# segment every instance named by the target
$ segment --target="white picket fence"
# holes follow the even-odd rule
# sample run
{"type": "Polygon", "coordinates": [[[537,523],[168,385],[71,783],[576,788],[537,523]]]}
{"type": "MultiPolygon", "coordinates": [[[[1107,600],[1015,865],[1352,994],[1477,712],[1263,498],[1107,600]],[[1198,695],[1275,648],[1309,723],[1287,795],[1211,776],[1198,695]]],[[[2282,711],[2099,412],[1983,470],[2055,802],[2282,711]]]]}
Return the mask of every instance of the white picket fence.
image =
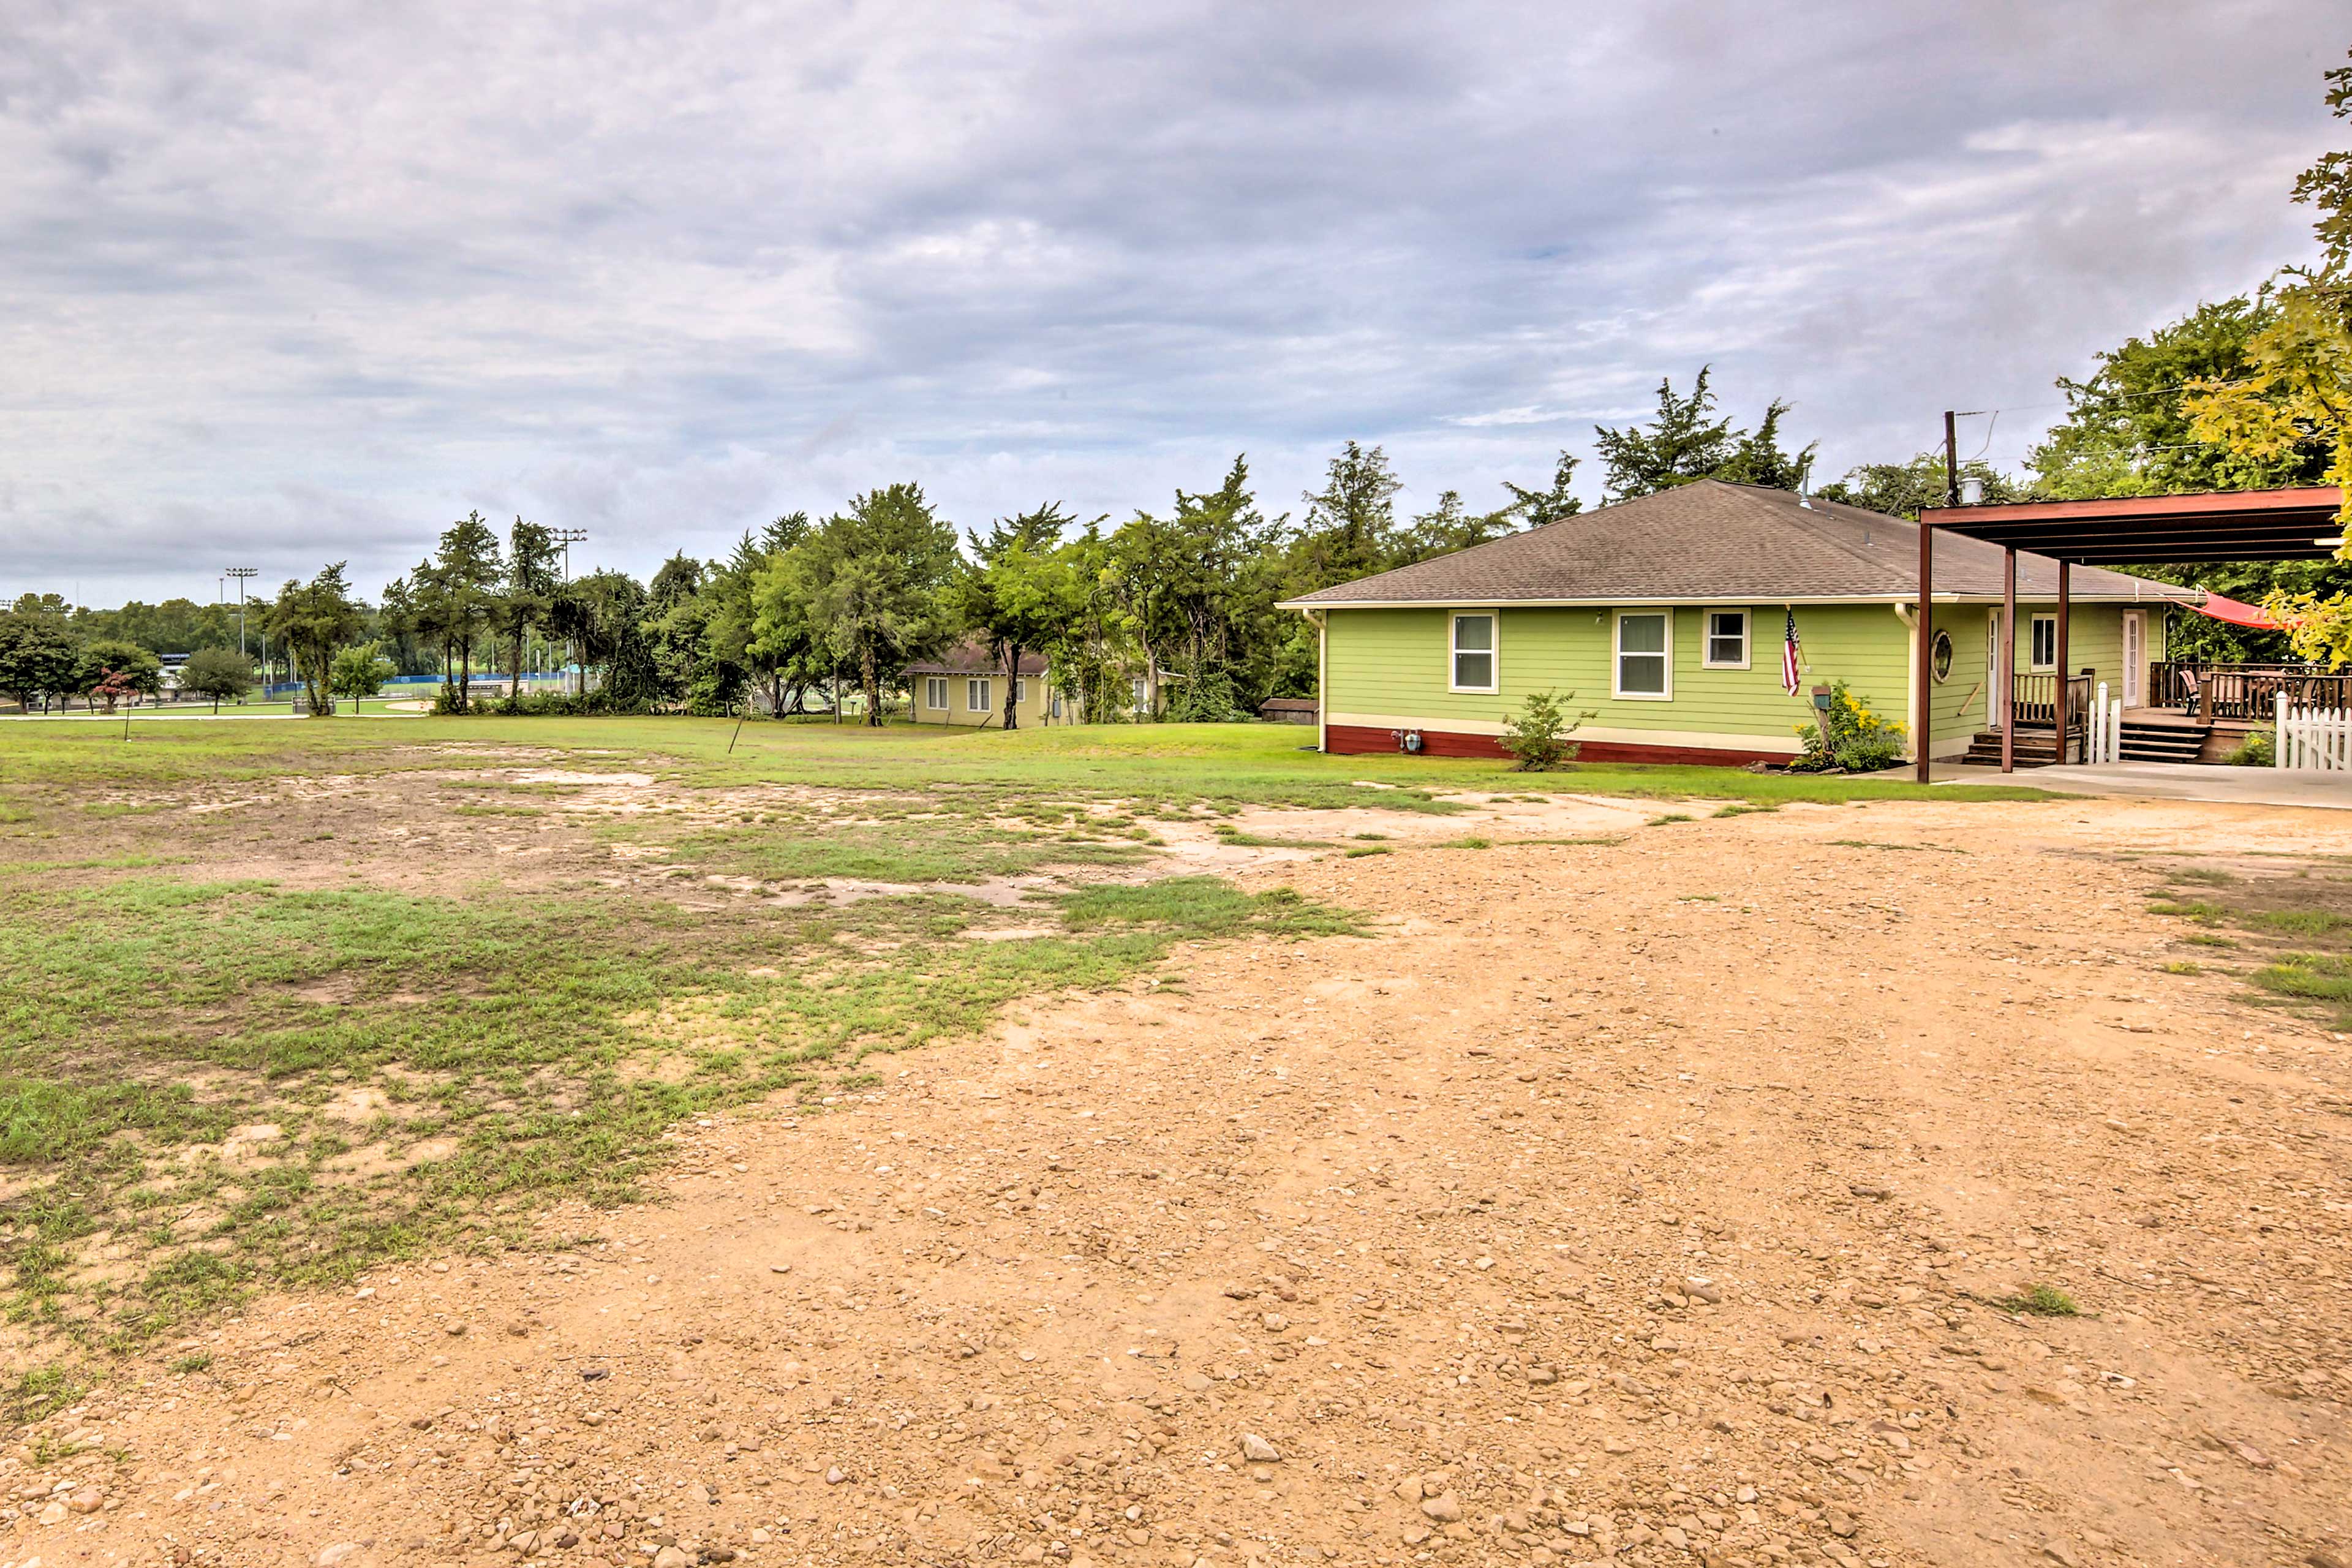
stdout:
{"type": "Polygon", "coordinates": [[[2352,771],[2352,715],[2343,710],[2290,708],[2284,692],[2276,699],[2274,756],[2276,768],[2304,771],[2352,771]]]}

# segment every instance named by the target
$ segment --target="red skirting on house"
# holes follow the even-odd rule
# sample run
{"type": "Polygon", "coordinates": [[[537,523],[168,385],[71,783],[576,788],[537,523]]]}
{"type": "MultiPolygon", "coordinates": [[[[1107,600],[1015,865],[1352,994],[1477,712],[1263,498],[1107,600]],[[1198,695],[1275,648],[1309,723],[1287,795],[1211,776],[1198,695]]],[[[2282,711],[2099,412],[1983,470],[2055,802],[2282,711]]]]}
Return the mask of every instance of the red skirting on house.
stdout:
{"type": "MultiPolygon", "coordinates": [[[[1785,763],[1788,754],[1726,747],[1717,748],[1612,742],[1579,742],[1578,760],[1586,762],[1696,764],[1741,767],[1752,763],[1785,763]]],[[[1333,723],[1326,728],[1326,748],[1332,754],[1360,754],[1402,752],[1399,730],[1333,723]]],[[[1423,755],[1440,757],[1507,758],[1496,737],[1423,728],[1423,755]]]]}

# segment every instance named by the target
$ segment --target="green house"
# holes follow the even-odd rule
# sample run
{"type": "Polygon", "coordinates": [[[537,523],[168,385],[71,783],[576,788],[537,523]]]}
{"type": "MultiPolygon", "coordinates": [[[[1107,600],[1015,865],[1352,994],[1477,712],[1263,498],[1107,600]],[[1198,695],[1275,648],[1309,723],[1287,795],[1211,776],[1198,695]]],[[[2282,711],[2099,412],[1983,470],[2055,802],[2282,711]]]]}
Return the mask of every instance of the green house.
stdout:
{"type": "MultiPolygon", "coordinates": [[[[1706,480],[1608,507],[1476,547],[1286,601],[1319,627],[1321,743],[1332,752],[1418,751],[1439,755],[1496,755],[1507,720],[1531,692],[1573,693],[1570,710],[1591,714],[1575,733],[1585,760],[1726,763],[1785,761],[1799,752],[1814,687],[1841,679],[1874,711],[1917,737],[1917,525],[1904,520],[1779,490],[1706,480]],[[1792,627],[1797,647],[1793,682],[1783,658],[1792,627]]],[[[2055,696],[2057,567],[2041,557],[2019,556],[2012,678],[2006,699],[1998,692],[2004,552],[1977,541],[1939,536],[1930,626],[1934,679],[1924,699],[1932,756],[1959,756],[2014,714],[2021,738],[2055,696]]],[[[2100,689],[2130,710],[2146,704],[2149,661],[2162,657],[2166,614],[2203,598],[2200,592],[2086,566],[2073,573],[2067,659],[2076,677],[2068,705],[2076,713],[2100,689]]]]}

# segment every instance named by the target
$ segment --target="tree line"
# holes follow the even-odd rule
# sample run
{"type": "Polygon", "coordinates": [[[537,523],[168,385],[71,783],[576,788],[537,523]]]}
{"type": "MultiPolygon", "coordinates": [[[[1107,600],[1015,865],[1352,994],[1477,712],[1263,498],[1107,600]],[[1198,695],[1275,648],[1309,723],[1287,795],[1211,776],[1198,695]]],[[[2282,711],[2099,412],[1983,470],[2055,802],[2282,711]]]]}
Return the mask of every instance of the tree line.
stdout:
{"type": "MultiPolygon", "coordinates": [[[[370,691],[394,670],[440,673],[443,711],[473,710],[472,674],[483,658],[520,674],[529,650],[561,650],[581,689],[499,699],[500,709],[736,713],[750,697],[776,715],[805,711],[817,693],[837,715],[853,689],[867,723],[881,723],[908,665],[963,641],[979,645],[1005,677],[1004,728],[1017,727],[1013,679],[1025,654],[1045,655],[1056,689],[1082,720],[1246,718],[1265,698],[1313,694],[1317,655],[1311,628],[1274,606],[1286,598],[1577,516],[1576,457],[1563,451],[1544,485],[1504,484],[1505,504],[1475,513],[1450,489],[1426,512],[1400,512],[1401,484],[1382,447],[1348,441],[1294,514],[1263,510],[1243,456],[1210,489],[1177,492],[1164,511],[1081,521],[1053,502],[961,535],[914,482],[869,489],[828,516],[782,515],[709,562],[675,553],[645,583],[614,569],[567,576],[550,530],[518,517],[504,536],[477,511],[444,531],[434,552],[369,605],[353,595],[340,563],[258,605],[258,626],[319,711],[332,693],[370,691]]],[[[1997,501],[2336,483],[2352,492],[2352,153],[2331,153],[2299,176],[2293,199],[2314,207],[2320,258],[2101,353],[2089,376],[2058,381],[2067,411],[2011,476],[1977,460],[1960,465],[1997,501]]],[[[1948,471],[1938,451],[1861,466],[1818,488],[1808,486],[1818,442],[1790,451],[1781,440],[1790,405],[1775,398],[1750,426],[1722,412],[1705,365],[1684,393],[1664,379],[1648,421],[1594,430],[1609,502],[1709,478],[1799,490],[1906,518],[1945,500],[1948,471]]],[[[228,644],[228,610],[181,601],[90,613],[30,594],[0,615],[0,687],[29,708],[75,697],[107,705],[162,689],[159,639],[199,640],[182,689],[241,693],[252,666],[228,644]]],[[[2134,570],[2267,604],[2289,631],[2254,632],[2191,618],[2175,655],[2352,661],[2352,557],[2134,570]]],[[[2352,66],[2326,73],[2331,111],[2352,119],[2352,66]]]]}
{"type": "MultiPolygon", "coordinates": [[[[337,564],[248,605],[248,635],[320,712],[332,697],[370,695],[393,673],[439,674],[438,710],[739,713],[747,701],[779,716],[855,705],[868,724],[883,721],[911,663],[972,643],[1004,677],[1004,727],[1018,727],[1013,679],[1025,655],[1044,655],[1069,712],[1089,722],[1136,717],[1205,722],[1246,718],[1268,697],[1313,695],[1318,657],[1311,626],[1275,606],[1284,599],[1580,515],[1576,456],[1562,451],[1543,484],[1503,483],[1504,504],[1475,512],[1450,488],[1418,513],[1397,504],[1404,488],[1383,447],[1347,441],[1293,514],[1262,507],[1244,455],[1211,488],[1177,490],[1164,510],[1081,521],[1055,501],[961,533],[914,482],[880,486],[821,519],[802,510],[778,517],[714,560],[675,553],[646,582],[614,569],[567,576],[551,531],[518,517],[501,531],[477,510],[446,528],[432,552],[367,604],[337,564]],[[516,675],[532,662],[577,672],[565,689],[484,697],[473,689],[478,670],[516,675]]],[[[168,604],[69,613],[55,596],[26,596],[0,616],[0,688],[30,706],[98,694],[110,679],[122,696],[163,689],[154,641],[209,637],[178,679],[182,690],[239,697],[255,674],[235,647],[235,607],[168,604]]],[[[2076,406],[2018,479],[1968,463],[1996,500],[2117,485],[2158,405],[2138,395],[2149,377],[2221,363],[2268,318],[2268,300],[2227,301],[2105,356],[2093,379],[2060,384],[2076,406]],[[2183,360],[2175,345],[2185,334],[2208,349],[2183,360]]],[[[1725,413],[1704,365],[1685,392],[1662,380],[1649,419],[1595,431],[1608,503],[1706,479],[1805,489],[1818,443],[1790,450],[1781,435],[1790,405],[1774,399],[1751,426],[1725,413]]],[[[1904,517],[1944,500],[1942,455],[1926,451],[1903,461],[1861,465],[1813,493],[1904,517]]],[[[2207,472],[2168,458],[2173,478],[2207,472]]]]}

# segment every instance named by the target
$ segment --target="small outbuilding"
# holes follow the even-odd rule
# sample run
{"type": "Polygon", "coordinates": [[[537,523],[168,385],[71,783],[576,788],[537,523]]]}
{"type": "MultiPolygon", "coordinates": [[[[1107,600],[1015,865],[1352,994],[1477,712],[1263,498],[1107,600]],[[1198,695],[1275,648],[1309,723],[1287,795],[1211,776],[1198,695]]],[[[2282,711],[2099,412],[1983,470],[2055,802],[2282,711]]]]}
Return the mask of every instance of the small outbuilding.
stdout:
{"type": "MultiPolygon", "coordinates": [[[[988,649],[978,644],[964,644],[936,658],[909,664],[906,672],[910,694],[910,717],[918,722],[978,727],[1003,726],[1007,695],[1006,678],[1000,663],[988,649]]],[[[1042,654],[1024,654],[1011,684],[1018,725],[1046,725],[1063,721],[1061,700],[1052,692],[1048,663],[1042,654]]]]}
{"type": "Polygon", "coordinates": [[[1313,698],[1272,698],[1259,704],[1257,712],[1260,719],[1267,721],[1307,725],[1317,724],[1318,716],[1318,705],[1313,698]]]}

